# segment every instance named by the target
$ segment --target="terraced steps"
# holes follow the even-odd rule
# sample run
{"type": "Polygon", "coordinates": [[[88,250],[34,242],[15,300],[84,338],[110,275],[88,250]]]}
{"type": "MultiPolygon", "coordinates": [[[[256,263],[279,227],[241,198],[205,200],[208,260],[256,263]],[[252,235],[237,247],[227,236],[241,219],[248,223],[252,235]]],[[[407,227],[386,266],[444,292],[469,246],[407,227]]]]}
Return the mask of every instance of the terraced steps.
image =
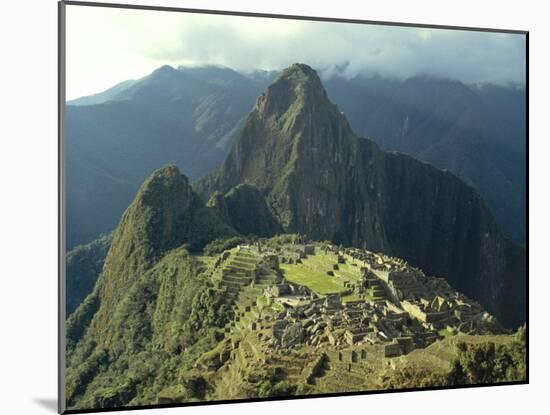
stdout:
{"type": "Polygon", "coordinates": [[[254,268],[249,268],[251,269],[245,268],[243,267],[238,264],[228,264],[224,269],[223,275],[227,275],[225,274],[235,273],[244,276],[248,276],[252,277],[254,274],[254,268]]]}
{"type": "Polygon", "coordinates": [[[277,276],[274,274],[270,274],[268,275],[262,275],[256,276],[255,280],[255,284],[259,286],[268,286],[276,284],[277,280],[277,276]]]}
{"type": "Polygon", "coordinates": [[[226,290],[227,295],[226,300],[226,304],[232,304],[239,300],[239,295],[242,289],[252,282],[256,265],[259,261],[259,258],[255,255],[243,249],[239,249],[231,254],[226,260],[225,264],[221,272],[221,281],[219,282],[219,286],[226,290]]]}
{"type": "Polygon", "coordinates": [[[247,269],[253,269],[257,263],[256,259],[243,258],[235,257],[236,258],[230,260],[228,264],[229,266],[233,265],[233,266],[242,268],[247,269]]]}
{"type": "Polygon", "coordinates": [[[308,359],[296,356],[281,357],[277,356],[272,356],[269,363],[269,367],[278,368],[284,372],[288,380],[298,382],[302,380],[302,373],[304,369],[308,363],[308,359]]]}
{"type": "Polygon", "coordinates": [[[224,276],[222,281],[227,284],[236,284],[240,286],[247,285],[251,282],[250,278],[235,276],[237,275],[226,275],[228,276],[224,276]]]}

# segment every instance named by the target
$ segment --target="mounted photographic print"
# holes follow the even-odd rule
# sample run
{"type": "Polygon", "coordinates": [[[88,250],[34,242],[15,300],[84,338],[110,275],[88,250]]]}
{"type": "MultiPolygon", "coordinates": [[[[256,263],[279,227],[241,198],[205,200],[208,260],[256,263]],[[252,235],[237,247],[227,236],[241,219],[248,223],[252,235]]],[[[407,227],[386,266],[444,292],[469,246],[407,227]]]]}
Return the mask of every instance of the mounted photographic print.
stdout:
{"type": "Polygon", "coordinates": [[[60,5],[60,352],[59,411],[64,413],[281,399],[524,383],[528,383],[527,162],[528,32],[515,31],[153,7],[61,1],[60,5]]]}

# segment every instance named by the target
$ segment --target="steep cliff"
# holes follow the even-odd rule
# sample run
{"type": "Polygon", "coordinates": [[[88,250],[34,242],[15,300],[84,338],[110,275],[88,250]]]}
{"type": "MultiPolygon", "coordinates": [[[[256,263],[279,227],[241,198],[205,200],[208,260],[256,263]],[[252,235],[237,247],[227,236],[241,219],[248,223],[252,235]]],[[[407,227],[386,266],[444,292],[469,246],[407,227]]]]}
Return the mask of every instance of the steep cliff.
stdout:
{"type": "Polygon", "coordinates": [[[216,191],[224,193],[241,183],[254,186],[264,194],[269,208],[285,232],[300,232],[313,239],[326,239],[334,242],[380,251],[403,258],[433,274],[444,276],[459,290],[478,300],[505,324],[511,326],[523,324],[525,316],[525,259],[525,252],[505,239],[498,230],[490,213],[477,193],[453,175],[401,154],[382,152],[374,142],[356,137],[345,117],[329,100],[317,73],[306,65],[295,64],[285,70],[257,100],[256,104],[236,137],[234,145],[222,165],[214,172],[197,182],[195,189],[206,199],[216,191]]]}
{"type": "Polygon", "coordinates": [[[263,193],[253,186],[248,184],[238,184],[223,196],[219,192],[215,192],[210,199],[207,205],[214,208],[223,219],[242,235],[248,235],[252,234],[262,237],[271,236],[282,232],[282,228],[268,207],[263,193]]]}

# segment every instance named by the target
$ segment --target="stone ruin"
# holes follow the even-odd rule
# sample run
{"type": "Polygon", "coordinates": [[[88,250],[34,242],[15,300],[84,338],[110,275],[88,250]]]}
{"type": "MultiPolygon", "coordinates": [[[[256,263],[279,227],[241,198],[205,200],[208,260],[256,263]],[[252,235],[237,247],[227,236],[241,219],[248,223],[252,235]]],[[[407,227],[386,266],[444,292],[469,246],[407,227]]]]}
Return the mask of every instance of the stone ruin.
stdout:
{"type": "MultiPolygon", "coordinates": [[[[286,248],[276,254],[272,251],[264,251],[255,269],[255,281],[262,286],[268,304],[279,303],[283,310],[271,316],[267,315],[247,323],[248,329],[256,332],[258,338],[267,339],[279,350],[286,350],[302,344],[325,349],[329,343],[332,350],[357,349],[364,345],[379,344],[386,358],[407,354],[416,348],[424,348],[440,338],[439,331],[448,328],[468,333],[480,333],[498,328],[498,324],[478,304],[453,290],[445,280],[426,276],[419,270],[409,266],[406,262],[386,256],[355,249],[338,249],[326,245],[324,251],[336,256],[337,260],[330,272],[338,271],[341,264],[347,263],[360,269],[362,276],[359,282],[343,281],[346,295],[354,292],[359,298],[343,303],[341,295],[321,296],[306,288],[284,280],[279,264],[313,255],[318,247],[295,244],[290,251],[286,248]],[[273,278],[269,281],[261,276],[269,276],[273,278]],[[264,331],[270,327],[269,334],[264,331]]],[[[249,278],[241,273],[239,278],[249,278]]],[[[361,354],[354,356],[360,360],[361,354]]],[[[237,314],[236,319],[244,317],[237,314]]]]}

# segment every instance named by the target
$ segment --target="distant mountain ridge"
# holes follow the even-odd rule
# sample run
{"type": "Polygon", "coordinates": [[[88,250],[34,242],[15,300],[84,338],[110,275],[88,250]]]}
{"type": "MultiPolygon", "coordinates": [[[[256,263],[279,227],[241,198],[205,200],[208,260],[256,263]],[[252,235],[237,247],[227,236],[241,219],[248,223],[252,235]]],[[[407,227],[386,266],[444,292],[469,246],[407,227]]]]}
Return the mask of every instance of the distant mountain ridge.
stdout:
{"type": "Polygon", "coordinates": [[[67,106],[66,154],[67,164],[67,244],[69,248],[88,242],[114,229],[125,209],[134,197],[141,183],[161,165],[176,164],[193,180],[209,172],[222,161],[231,136],[253,104],[256,97],[270,81],[271,73],[260,73],[248,77],[226,68],[209,67],[176,69],[164,65],[145,78],[120,84],[104,93],[70,102],[67,106]]]}
{"type": "Polygon", "coordinates": [[[325,240],[383,252],[403,258],[433,274],[445,276],[451,284],[479,301],[507,325],[518,325],[524,321],[525,299],[520,293],[525,284],[525,252],[501,236],[490,213],[477,193],[454,176],[405,155],[385,153],[372,141],[356,137],[345,117],[329,99],[317,74],[307,65],[297,64],[285,70],[257,100],[256,105],[239,131],[234,144],[224,162],[216,171],[197,182],[195,188],[205,200],[216,191],[223,193],[242,183],[253,186],[266,195],[267,204],[285,232],[302,233],[315,240],[325,240]]]}
{"type": "MultiPolygon", "coordinates": [[[[85,243],[113,230],[144,179],[162,164],[176,164],[192,181],[207,174],[222,162],[240,125],[259,94],[279,72],[257,71],[246,75],[221,67],[173,68],[165,65],[144,78],[122,82],[105,92],[69,101],[67,108],[67,198],[68,248],[85,243]]],[[[337,75],[323,81],[330,99],[338,104],[356,133],[374,140],[385,150],[401,151],[441,168],[449,170],[477,189],[489,207],[503,233],[521,245],[525,243],[526,194],[525,183],[525,89],[492,85],[474,86],[448,80],[417,77],[402,81],[362,75],[347,80],[337,75]]]]}

